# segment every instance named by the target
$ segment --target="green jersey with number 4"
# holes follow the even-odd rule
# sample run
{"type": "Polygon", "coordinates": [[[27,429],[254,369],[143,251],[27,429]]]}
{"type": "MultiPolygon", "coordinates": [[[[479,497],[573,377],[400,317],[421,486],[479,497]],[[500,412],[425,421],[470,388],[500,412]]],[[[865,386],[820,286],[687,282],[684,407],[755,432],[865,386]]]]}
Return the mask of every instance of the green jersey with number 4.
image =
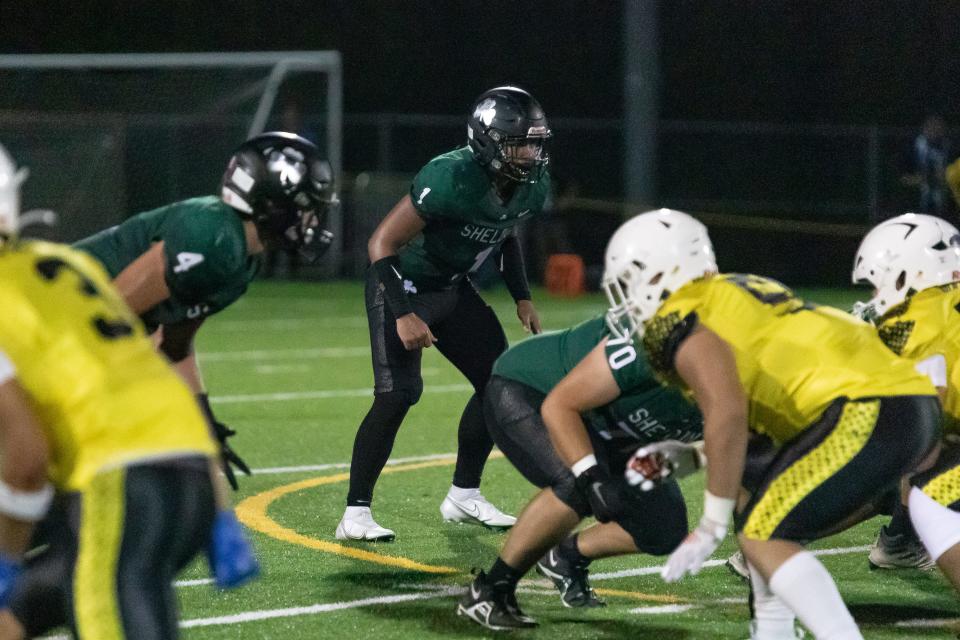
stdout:
{"type": "Polygon", "coordinates": [[[522,383],[546,394],[582,360],[603,338],[608,338],[605,348],[608,366],[621,392],[620,396],[611,403],[587,413],[584,417],[587,423],[602,439],[643,443],[674,439],[684,441],[693,441],[702,438],[702,419],[700,413],[678,390],[661,385],[656,378],[642,350],[638,351],[631,340],[620,340],[610,337],[603,316],[584,322],[566,330],[538,335],[518,343],[501,355],[494,365],[493,374],[522,383]]]}
{"type": "Polygon", "coordinates": [[[478,269],[512,232],[517,224],[541,213],[550,187],[550,178],[545,168],[540,168],[535,182],[518,184],[511,198],[506,202],[500,201],[488,175],[467,146],[433,158],[415,177],[411,186],[410,196],[415,207],[427,224],[421,234],[399,253],[407,291],[412,292],[447,288],[460,281],[465,275],[478,269]]]}
{"type": "Polygon", "coordinates": [[[247,245],[242,221],[234,210],[216,197],[210,196],[185,200],[136,215],[119,225],[105,230],[76,243],[75,247],[91,254],[104,265],[111,277],[115,277],[156,242],[163,242],[166,265],[165,279],[171,294],[168,299],[143,313],[141,317],[151,332],[158,326],[207,316],[225,308],[243,294],[259,268],[259,258],[247,256],[247,245]]]}

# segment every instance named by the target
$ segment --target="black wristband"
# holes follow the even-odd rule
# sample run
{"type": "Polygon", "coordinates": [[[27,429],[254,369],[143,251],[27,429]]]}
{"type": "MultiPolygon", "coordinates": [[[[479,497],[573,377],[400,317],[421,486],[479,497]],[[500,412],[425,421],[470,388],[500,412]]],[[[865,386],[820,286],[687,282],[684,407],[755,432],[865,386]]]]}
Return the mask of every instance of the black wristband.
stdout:
{"type": "Polygon", "coordinates": [[[400,260],[396,254],[379,259],[371,265],[375,270],[384,290],[384,297],[395,318],[399,318],[413,312],[408,296],[404,288],[403,278],[400,272],[400,260]]]}
{"type": "Polygon", "coordinates": [[[504,241],[501,247],[501,253],[500,270],[502,278],[515,302],[522,300],[530,300],[531,296],[519,241],[516,236],[509,236],[504,241]]]}

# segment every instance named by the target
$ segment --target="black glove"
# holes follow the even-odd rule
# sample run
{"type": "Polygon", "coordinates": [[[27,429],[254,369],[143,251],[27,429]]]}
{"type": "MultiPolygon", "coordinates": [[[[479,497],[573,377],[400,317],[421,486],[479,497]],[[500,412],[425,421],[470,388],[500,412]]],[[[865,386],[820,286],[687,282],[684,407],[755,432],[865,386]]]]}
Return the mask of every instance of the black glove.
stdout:
{"type": "Polygon", "coordinates": [[[218,420],[214,417],[207,393],[202,393],[197,396],[199,404],[220,445],[220,454],[223,471],[230,485],[234,490],[238,490],[238,483],[232,467],[234,466],[248,476],[252,474],[250,468],[232,449],[226,440],[237,433],[218,420]]]}
{"type": "Polygon", "coordinates": [[[615,519],[622,514],[624,508],[619,496],[618,488],[605,470],[597,464],[583,471],[576,479],[576,486],[578,490],[588,501],[594,516],[600,522],[604,523],[615,519]]]}

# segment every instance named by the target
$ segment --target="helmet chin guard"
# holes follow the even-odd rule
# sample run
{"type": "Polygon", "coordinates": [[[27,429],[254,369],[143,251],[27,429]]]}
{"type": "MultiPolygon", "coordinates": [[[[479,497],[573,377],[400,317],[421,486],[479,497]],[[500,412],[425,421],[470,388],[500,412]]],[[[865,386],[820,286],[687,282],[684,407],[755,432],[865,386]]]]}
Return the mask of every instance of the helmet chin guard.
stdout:
{"type": "Polygon", "coordinates": [[[713,248],[704,225],[686,213],[667,208],[638,214],[620,226],[611,238],[606,249],[604,274],[602,284],[610,304],[606,318],[611,332],[620,339],[643,334],[643,324],[653,316],[664,299],[687,282],[717,270],[713,248]]]}
{"type": "Polygon", "coordinates": [[[874,287],[874,295],[868,302],[855,304],[854,313],[868,320],[881,317],[892,307],[902,302],[913,294],[929,287],[960,280],[960,231],[942,218],[924,214],[908,213],[883,222],[869,231],[858,248],[852,272],[852,281],[856,284],[868,284],[874,287]]]}

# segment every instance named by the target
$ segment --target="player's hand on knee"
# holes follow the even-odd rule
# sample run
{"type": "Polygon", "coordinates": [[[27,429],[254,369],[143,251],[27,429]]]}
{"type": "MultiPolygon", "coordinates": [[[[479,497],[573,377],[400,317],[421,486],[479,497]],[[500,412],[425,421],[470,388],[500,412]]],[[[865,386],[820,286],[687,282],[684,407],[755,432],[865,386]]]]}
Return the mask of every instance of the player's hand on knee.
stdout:
{"type": "Polygon", "coordinates": [[[650,491],[670,477],[681,479],[706,466],[706,459],[703,453],[702,443],[689,444],[674,440],[668,440],[647,445],[638,449],[626,463],[625,477],[629,485],[638,487],[643,491],[650,491]]]}
{"type": "Polygon", "coordinates": [[[611,521],[622,515],[624,507],[619,495],[618,487],[606,471],[597,464],[583,471],[576,479],[576,486],[578,490],[588,501],[594,516],[598,521],[603,523],[611,521]]]}
{"type": "Polygon", "coordinates": [[[207,551],[209,565],[217,586],[224,589],[238,587],[256,577],[260,571],[259,563],[233,511],[223,510],[218,512],[215,518],[207,551]]]}
{"type": "Polygon", "coordinates": [[[22,570],[22,566],[20,562],[12,557],[5,554],[0,554],[0,609],[7,607],[18,578],[22,570]]]}
{"type": "Polygon", "coordinates": [[[397,319],[397,329],[398,335],[406,350],[413,350],[421,348],[427,348],[437,341],[427,324],[415,313],[411,312],[397,319]]]}
{"type": "Polygon", "coordinates": [[[519,300],[517,303],[517,315],[526,331],[533,334],[537,334],[541,333],[541,323],[537,312],[531,300],[519,300]]]}

